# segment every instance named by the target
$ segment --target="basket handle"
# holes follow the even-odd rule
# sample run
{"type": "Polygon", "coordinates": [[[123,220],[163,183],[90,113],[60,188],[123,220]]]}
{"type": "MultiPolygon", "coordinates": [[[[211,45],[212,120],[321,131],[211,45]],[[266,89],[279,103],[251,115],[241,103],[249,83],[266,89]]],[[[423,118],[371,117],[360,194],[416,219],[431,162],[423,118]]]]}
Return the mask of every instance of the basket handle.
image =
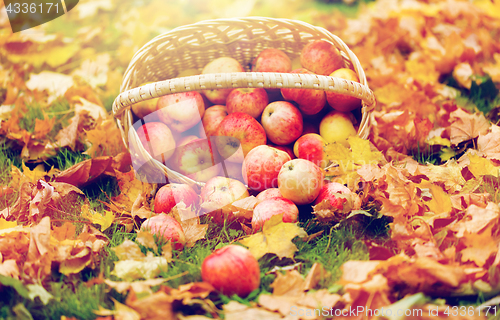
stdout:
{"type": "Polygon", "coordinates": [[[204,74],[177,78],[151,83],[122,92],[118,96],[114,101],[112,109],[114,117],[119,118],[126,109],[133,104],[165,95],[184,92],[216,89],[237,88],[269,88],[279,89],[283,88],[298,89],[311,89],[329,91],[359,98],[362,100],[362,104],[363,112],[369,112],[375,108],[376,102],[374,95],[367,85],[344,79],[334,77],[319,75],[292,73],[250,72],[235,72],[233,73],[224,73],[204,74]]]}

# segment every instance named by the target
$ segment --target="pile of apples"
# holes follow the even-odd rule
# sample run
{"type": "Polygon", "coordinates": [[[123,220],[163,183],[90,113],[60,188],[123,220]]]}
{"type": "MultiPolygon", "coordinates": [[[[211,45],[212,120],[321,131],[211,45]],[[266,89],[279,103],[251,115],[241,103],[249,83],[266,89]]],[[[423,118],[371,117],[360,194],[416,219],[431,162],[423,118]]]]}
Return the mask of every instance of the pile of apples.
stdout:
{"type": "MultiPolygon", "coordinates": [[[[358,196],[342,184],[326,182],[323,169],[329,164],[324,149],[326,144],[335,142],[347,145],[347,138],[357,133],[352,112],[360,111],[361,101],[350,96],[320,90],[290,89],[237,88],[196,91],[169,95],[132,105],[132,111],[139,120],[135,126],[140,141],[152,157],[174,170],[196,181],[206,182],[199,192],[186,184],[170,182],[159,189],[154,200],[154,211],[158,214],[143,222],[141,229],[150,231],[161,239],[173,242],[175,249],[182,250],[187,240],[180,223],[168,214],[176,204],[182,202],[199,213],[210,215],[215,223],[235,220],[233,204],[254,195],[251,213],[244,223],[249,223],[255,233],[273,216],[283,214],[283,222],[297,223],[300,206],[321,203],[326,200],[333,207],[342,210],[346,194],[352,195],[355,205],[352,209],[360,209],[361,203],[358,196]]],[[[360,82],[354,70],[345,68],[339,49],[327,41],[317,40],[306,45],[300,53],[300,68],[292,68],[293,62],[284,52],[277,49],[265,49],[252,61],[252,72],[302,73],[326,75],[360,82]]],[[[225,294],[246,295],[259,286],[258,264],[244,247],[232,246],[220,249],[208,257],[202,268],[203,278],[225,294]],[[253,275],[247,285],[236,288],[237,278],[245,273],[253,275]],[[220,268],[228,271],[221,276],[220,268]]],[[[221,57],[210,62],[202,70],[202,74],[245,72],[243,66],[232,57],[221,57]]]]}

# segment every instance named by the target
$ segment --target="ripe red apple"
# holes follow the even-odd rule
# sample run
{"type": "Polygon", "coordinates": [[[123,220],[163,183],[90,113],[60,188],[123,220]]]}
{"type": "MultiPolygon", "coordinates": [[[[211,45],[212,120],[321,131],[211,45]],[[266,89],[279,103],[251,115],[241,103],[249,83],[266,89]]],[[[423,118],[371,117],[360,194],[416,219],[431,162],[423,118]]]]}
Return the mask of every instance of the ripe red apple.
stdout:
{"type": "Polygon", "coordinates": [[[235,294],[241,297],[245,297],[260,286],[260,270],[258,262],[248,249],[238,245],[229,245],[213,251],[213,253],[206,257],[201,266],[201,274],[203,281],[210,283],[215,289],[228,296],[235,294]]]}
{"type": "Polygon", "coordinates": [[[187,207],[198,204],[198,195],[189,185],[185,184],[170,183],[161,187],[157,192],[155,196],[154,203],[154,211],[157,213],[169,213],[176,204],[180,202],[184,202],[187,207]]]}
{"type": "Polygon", "coordinates": [[[172,247],[176,250],[182,250],[186,242],[185,234],[180,223],[171,216],[163,213],[145,220],[141,226],[140,231],[147,231],[156,236],[161,243],[168,241],[172,241],[172,247]]]}
{"type": "Polygon", "coordinates": [[[291,159],[289,155],[285,152],[266,145],[260,145],[251,150],[247,155],[244,160],[242,168],[242,174],[245,182],[250,189],[259,192],[269,188],[276,187],[278,186],[277,178],[282,165],[291,159]]]}
{"type": "MultiPolygon", "coordinates": [[[[326,92],[327,101],[330,106],[336,110],[342,112],[349,112],[361,107],[361,99],[353,97],[348,95],[331,92],[326,92]]],[[[353,70],[346,68],[340,68],[331,73],[330,76],[344,79],[360,83],[357,74],[353,70]]]]}
{"type": "Polygon", "coordinates": [[[253,60],[252,65],[252,72],[270,72],[287,73],[292,70],[292,63],[290,59],[286,53],[278,49],[268,48],[261,51],[257,57],[253,60]]]}
{"type": "Polygon", "coordinates": [[[176,143],[172,134],[168,126],[163,123],[159,122],[148,122],[143,125],[137,130],[137,134],[141,143],[144,147],[147,152],[151,155],[151,157],[163,163],[169,159],[173,154],[175,150],[176,143]]]}
{"type": "Polygon", "coordinates": [[[203,213],[212,216],[215,223],[222,224],[224,220],[231,221],[234,219],[230,206],[234,201],[248,197],[249,195],[248,191],[244,184],[240,181],[220,176],[216,176],[206,182],[201,191],[202,206],[204,209],[203,213]]]}
{"type": "Polygon", "coordinates": [[[295,204],[291,201],[287,199],[278,197],[276,198],[267,199],[261,202],[254,208],[253,213],[252,221],[251,221],[253,230],[256,231],[260,230],[263,226],[265,222],[269,220],[273,215],[283,214],[283,222],[290,223],[294,223],[298,221],[299,210],[295,204]]]}
{"type": "Polygon", "coordinates": [[[157,104],[157,114],[161,121],[166,124],[172,129],[179,132],[183,132],[193,127],[200,122],[205,110],[205,105],[201,94],[195,91],[190,92],[176,93],[160,97],[157,104]]]}
{"type": "Polygon", "coordinates": [[[202,121],[202,126],[200,126],[200,133],[202,130],[206,137],[209,137],[215,135],[217,128],[220,123],[228,114],[226,108],[226,106],[222,105],[215,105],[206,109],[203,116],[202,121]]]}
{"type": "Polygon", "coordinates": [[[296,157],[299,158],[308,160],[314,163],[320,167],[325,168],[328,160],[324,149],[326,144],[325,140],[318,134],[311,133],[303,135],[295,142],[293,150],[296,157]]]}
{"type": "MultiPolygon", "coordinates": [[[[298,107],[304,115],[313,115],[318,113],[322,110],[326,103],[326,96],[324,90],[298,89],[292,89],[284,88],[280,90],[284,99],[289,101],[293,101],[297,103],[298,107]]],[[[292,71],[291,73],[314,74],[314,73],[304,68],[300,68],[292,71]]]]}
{"type": "Polygon", "coordinates": [[[222,158],[232,162],[237,162],[242,163],[245,157],[251,149],[257,146],[266,144],[266,132],[260,123],[251,116],[247,114],[239,112],[235,112],[225,117],[221,122],[218,127],[215,139],[215,143],[222,158]]]}
{"type": "Polygon", "coordinates": [[[278,188],[271,188],[264,190],[257,195],[256,198],[257,200],[262,201],[273,198],[283,198],[283,197],[278,188]]]}
{"type": "Polygon", "coordinates": [[[293,151],[293,144],[285,145],[277,145],[272,143],[268,143],[269,146],[285,152],[289,155],[291,159],[292,159],[296,158],[293,151]]]}
{"type": "Polygon", "coordinates": [[[277,101],[269,104],[263,111],[261,122],[270,141],[279,145],[286,145],[292,143],[302,134],[303,128],[303,120],[302,115],[298,109],[294,105],[289,102],[283,101],[277,101]]]}
{"type": "Polygon", "coordinates": [[[343,67],[344,65],[340,51],[331,43],[324,40],[314,40],[316,41],[309,42],[301,51],[300,61],[302,66],[316,74],[323,75],[329,75],[335,70],[343,67]]]}
{"type": "Polygon", "coordinates": [[[320,124],[320,134],[324,139],[327,143],[331,143],[336,142],[341,144],[347,147],[350,147],[346,139],[350,136],[355,136],[357,133],[355,129],[351,120],[351,113],[344,113],[334,110],[326,115],[323,119],[320,124]]]}
{"type": "Polygon", "coordinates": [[[207,139],[195,139],[197,140],[192,140],[185,144],[177,147],[174,154],[169,162],[174,170],[196,181],[206,182],[220,173],[220,164],[217,164],[213,153],[211,142],[207,139]]]}
{"type": "Polygon", "coordinates": [[[259,118],[262,112],[269,102],[268,96],[266,90],[262,88],[238,88],[231,91],[226,100],[227,113],[231,114],[237,112],[242,112],[250,115],[255,118],[259,118]]]}
{"type": "Polygon", "coordinates": [[[351,210],[357,210],[361,209],[361,199],[358,195],[342,184],[335,182],[331,182],[324,185],[321,189],[319,194],[314,203],[316,205],[320,203],[325,200],[328,200],[331,206],[340,211],[343,211],[344,209],[351,210]]]}
{"type": "Polygon", "coordinates": [[[317,197],[323,184],[324,177],[323,172],[320,167],[319,167],[312,162],[304,159],[294,159],[284,164],[281,169],[278,176],[278,187],[283,197],[292,201],[297,205],[302,205],[312,203],[317,197]]]}
{"type": "MultiPolygon", "coordinates": [[[[245,70],[237,60],[233,58],[229,57],[221,57],[213,60],[206,65],[205,66],[202,71],[202,74],[221,73],[244,72],[245,70]]],[[[226,98],[234,88],[229,88],[225,89],[202,90],[203,94],[207,97],[208,100],[214,104],[226,104],[226,98]]]]}

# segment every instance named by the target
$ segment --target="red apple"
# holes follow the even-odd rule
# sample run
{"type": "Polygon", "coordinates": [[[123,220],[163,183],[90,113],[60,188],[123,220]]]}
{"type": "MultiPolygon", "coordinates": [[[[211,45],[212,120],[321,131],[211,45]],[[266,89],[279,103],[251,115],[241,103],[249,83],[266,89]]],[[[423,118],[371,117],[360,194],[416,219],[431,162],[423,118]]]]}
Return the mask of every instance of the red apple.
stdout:
{"type": "Polygon", "coordinates": [[[340,51],[331,43],[324,40],[314,40],[316,41],[309,42],[301,51],[300,61],[302,66],[316,74],[323,75],[329,75],[335,70],[343,67],[344,65],[340,51]]]}
{"type": "Polygon", "coordinates": [[[361,209],[361,199],[358,195],[342,184],[335,182],[331,182],[324,185],[321,189],[319,194],[314,203],[316,205],[320,203],[325,200],[328,200],[331,206],[341,211],[348,210],[357,210],[361,209]]]}
{"type": "Polygon", "coordinates": [[[154,203],[154,211],[157,213],[169,213],[176,204],[180,202],[184,202],[187,207],[198,204],[198,195],[189,185],[185,184],[170,183],[170,184],[165,185],[158,190],[155,196],[154,203]]]}
{"type": "Polygon", "coordinates": [[[169,162],[174,170],[196,181],[205,182],[219,174],[221,166],[216,163],[213,152],[211,142],[207,139],[195,139],[197,140],[192,140],[186,144],[177,147],[174,154],[169,162]]]}
{"type": "Polygon", "coordinates": [[[341,144],[347,147],[349,147],[347,140],[349,136],[355,136],[357,133],[351,120],[351,113],[344,113],[333,110],[324,117],[320,124],[319,131],[320,129],[320,134],[327,143],[331,143],[336,142],[341,144]]]}
{"type": "Polygon", "coordinates": [[[171,241],[174,249],[177,250],[182,250],[186,242],[185,234],[180,223],[176,220],[171,215],[161,214],[145,220],[140,229],[142,231],[147,231],[156,236],[161,243],[168,241],[171,241]]]}
{"type": "Polygon", "coordinates": [[[293,150],[296,157],[299,158],[308,160],[314,163],[320,167],[325,168],[328,160],[324,149],[326,144],[325,140],[318,134],[311,133],[309,134],[303,135],[295,142],[293,150]]]}
{"type": "Polygon", "coordinates": [[[256,231],[260,230],[263,226],[265,222],[269,220],[272,216],[276,215],[283,214],[283,222],[290,223],[294,223],[298,221],[299,210],[295,204],[291,201],[287,199],[278,197],[276,198],[267,199],[261,202],[254,208],[253,213],[252,221],[251,221],[253,230],[256,231]]]}
{"type": "MultiPolygon", "coordinates": [[[[349,112],[361,107],[361,99],[353,97],[348,95],[331,92],[326,92],[327,101],[330,106],[336,110],[342,112],[349,112]]],[[[344,79],[359,83],[359,79],[357,75],[353,70],[346,68],[340,68],[331,73],[330,76],[344,79]]]]}
{"type": "Polygon", "coordinates": [[[291,159],[292,159],[296,158],[293,151],[293,144],[285,145],[277,145],[272,143],[268,143],[269,146],[285,152],[289,155],[291,159]]]}
{"type": "Polygon", "coordinates": [[[285,152],[266,145],[262,145],[254,148],[248,153],[243,162],[242,173],[244,179],[249,188],[258,192],[262,191],[268,188],[277,187],[278,183],[277,178],[282,165],[291,159],[289,155],[285,152]]]}
{"type": "Polygon", "coordinates": [[[294,159],[284,164],[281,169],[278,176],[278,187],[283,197],[292,201],[298,205],[302,205],[312,203],[317,197],[323,184],[324,175],[320,167],[309,161],[304,159],[294,159]]]}
{"type": "Polygon", "coordinates": [[[214,222],[219,224],[225,221],[232,221],[234,217],[231,210],[231,205],[234,201],[242,199],[249,196],[248,190],[242,182],[232,179],[220,176],[216,176],[206,182],[201,191],[202,206],[204,214],[208,214],[213,217],[214,222]]]}
{"type": "MultiPolygon", "coordinates": [[[[202,70],[202,74],[223,73],[242,72],[246,71],[236,59],[229,57],[221,57],[213,60],[206,65],[202,70]]],[[[226,98],[234,88],[228,88],[226,89],[222,89],[204,90],[202,91],[209,101],[216,105],[221,104],[226,104],[226,98]]]]}
{"type": "Polygon", "coordinates": [[[213,253],[206,257],[201,266],[201,272],[202,280],[211,284],[216,290],[220,291],[223,295],[231,296],[235,294],[241,297],[245,297],[260,286],[260,270],[258,262],[248,249],[238,245],[229,245],[213,251],[213,253]]]}
{"type": "Polygon", "coordinates": [[[176,143],[172,134],[168,126],[163,123],[159,122],[148,122],[143,125],[137,130],[137,134],[141,143],[144,147],[147,152],[151,155],[151,157],[163,163],[169,159],[173,154],[175,150],[176,143]]]}
{"type": "Polygon", "coordinates": [[[231,162],[237,162],[242,163],[245,157],[251,149],[257,146],[266,144],[266,132],[260,123],[251,116],[247,114],[238,112],[229,115],[224,118],[219,125],[217,130],[216,137],[213,137],[219,153],[223,159],[226,159],[231,162]]]}
{"type": "Polygon", "coordinates": [[[292,63],[290,59],[287,54],[280,50],[272,48],[262,50],[252,63],[252,72],[270,72],[287,73],[292,70],[292,63]]]}
{"type": "Polygon", "coordinates": [[[183,132],[193,127],[200,122],[205,110],[205,106],[201,94],[195,91],[186,92],[167,95],[159,98],[157,106],[157,113],[160,120],[174,130],[179,132],[183,132]]]}
{"type": "Polygon", "coordinates": [[[283,198],[283,197],[278,188],[269,188],[259,193],[256,197],[257,200],[262,201],[273,198],[283,198]]]}
{"type": "Polygon", "coordinates": [[[228,114],[225,105],[215,105],[206,109],[203,116],[202,121],[202,126],[200,126],[200,134],[202,130],[204,134],[207,138],[216,134],[217,128],[220,123],[228,114]]]}
{"type": "Polygon", "coordinates": [[[292,143],[302,134],[303,128],[303,120],[302,115],[298,109],[294,105],[289,102],[283,101],[275,101],[277,102],[270,103],[264,110],[261,121],[263,127],[269,140],[274,143],[280,145],[286,145],[292,143]]]}
{"type": "MultiPolygon", "coordinates": [[[[285,100],[292,101],[296,102],[299,108],[303,114],[308,115],[313,115],[318,113],[322,110],[326,103],[326,96],[324,90],[298,89],[292,89],[283,88],[281,91],[282,95],[285,100]]],[[[314,74],[314,73],[304,68],[300,68],[292,71],[291,73],[314,74]]]]}
{"type": "Polygon", "coordinates": [[[226,100],[227,113],[231,114],[237,112],[242,112],[250,115],[255,118],[259,118],[262,112],[269,102],[268,96],[265,89],[261,88],[238,88],[231,91],[226,100]]]}

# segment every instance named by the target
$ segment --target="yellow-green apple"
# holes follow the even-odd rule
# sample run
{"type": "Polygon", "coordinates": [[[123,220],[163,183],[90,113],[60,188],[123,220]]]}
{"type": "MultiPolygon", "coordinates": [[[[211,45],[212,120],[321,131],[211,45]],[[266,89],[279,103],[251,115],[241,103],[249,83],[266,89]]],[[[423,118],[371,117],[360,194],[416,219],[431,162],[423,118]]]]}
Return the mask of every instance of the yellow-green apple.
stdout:
{"type": "Polygon", "coordinates": [[[231,91],[226,100],[226,106],[228,114],[231,114],[237,112],[242,112],[250,115],[255,118],[259,118],[262,113],[264,109],[269,103],[268,95],[265,89],[261,88],[238,88],[231,91]]]}
{"type": "Polygon", "coordinates": [[[253,213],[252,221],[251,221],[253,232],[260,230],[263,226],[265,222],[269,220],[273,216],[282,214],[282,221],[286,223],[294,223],[298,221],[299,210],[298,209],[294,202],[284,198],[270,198],[272,199],[267,199],[261,202],[254,208],[253,213]]]}
{"type": "Polygon", "coordinates": [[[149,115],[154,115],[156,108],[157,102],[159,98],[154,98],[148,100],[142,101],[132,105],[132,112],[140,118],[143,118],[149,115]]]}
{"type": "Polygon", "coordinates": [[[344,212],[361,209],[361,199],[358,195],[342,184],[335,182],[331,182],[324,185],[314,203],[316,205],[326,200],[334,209],[339,211],[344,212]]]}
{"type": "Polygon", "coordinates": [[[220,176],[216,176],[207,181],[201,190],[201,195],[202,203],[201,205],[203,214],[209,214],[216,223],[222,223],[226,220],[231,222],[234,218],[230,205],[234,202],[249,196],[248,190],[243,183],[237,180],[220,176]]]}
{"type": "MultiPolygon", "coordinates": [[[[327,91],[326,95],[328,103],[331,107],[338,111],[345,112],[349,112],[361,107],[361,99],[353,97],[348,95],[327,91]]],[[[344,79],[359,83],[359,79],[357,75],[353,70],[346,68],[340,68],[331,73],[330,76],[344,79]]]]}
{"type": "Polygon", "coordinates": [[[309,160],[317,165],[322,168],[325,168],[328,160],[324,149],[326,144],[325,140],[318,134],[311,133],[303,135],[298,139],[296,141],[293,148],[295,156],[298,158],[309,160]]]}
{"type": "Polygon", "coordinates": [[[278,176],[278,187],[283,197],[292,201],[297,205],[303,205],[311,203],[316,199],[323,185],[324,175],[322,169],[310,161],[303,159],[293,159],[284,164],[281,169],[278,176]]]}
{"type": "Polygon", "coordinates": [[[222,158],[231,162],[237,162],[242,163],[245,157],[251,149],[257,146],[266,144],[267,139],[265,130],[259,122],[251,116],[247,114],[238,112],[227,115],[221,122],[218,127],[217,132],[215,137],[212,137],[215,141],[216,146],[219,153],[222,158]]]}
{"type": "Polygon", "coordinates": [[[138,128],[137,133],[140,141],[144,147],[147,152],[151,155],[151,157],[163,163],[169,159],[173,154],[175,150],[176,143],[172,134],[168,126],[161,122],[148,122],[138,128]]]}
{"type": "Polygon", "coordinates": [[[205,258],[201,266],[201,272],[202,280],[212,285],[218,291],[225,295],[230,296],[235,294],[243,298],[247,296],[253,291],[259,288],[260,280],[260,271],[259,264],[257,260],[248,249],[238,245],[228,245],[215,251],[205,258]]]}
{"type": "Polygon", "coordinates": [[[183,132],[193,127],[200,122],[206,109],[201,94],[195,91],[190,92],[187,92],[171,94],[160,97],[157,104],[157,113],[160,121],[168,125],[171,129],[179,132],[183,132]]]}
{"type": "MultiPolygon", "coordinates": [[[[202,74],[223,73],[243,72],[245,71],[241,64],[235,59],[230,57],[221,57],[213,60],[206,65],[205,66],[202,71],[202,74]]],[[[228,88],[226,89],[220,89],[202,90],[203,94],[207,97],[208,100],[214,104],[226,104],[226,98],[234,88],[228,88]]]]}
{"type": "Polygon", "coordinates": [[[300,60],[302,66],[316,74],[323,75],[329,75],[335,70],[343,67],[344,63],[340,51],[331,43],[324,40],[316,40],[308,43],[301,51],[300,60]]]}
{"type": "MultiPolygon", "coordinates": [[[[324,90],[300,89],[292,89],[284,88],[280,90],[284,99],[288,101],[293,101],[297,103],[298,107],[304,115],[313,115],[318,113],[322,110],[326,103],[326,96],[324,90]]],[[[291,71],[291,73],[314,74],[314,73],[304,68],[301,68],[291,71]]]]}
{"type": "Polygon", "coordinates": [[[278,188],[270,188],[260,192],[256,197],[257,200],[262,201],[273,198],[283,198],[283,197],[278,188]]]}
{"type": "Polygon", "coordinates": [[[174,183],[170,183],[161,187],[157,192],[155,196],[154,203],[154,211],[157,213],[169,213],[176,204],[182,201],[187,207],[198,204],[198,195],[189,185],[185,184],[174,183]]]}
{"type": "Polygon", "coordinates": [[[163,213],[145,220],[141,226],[140,230],[149,232],[157,237],[158,241],[161,243],[168,241],[172,242],[172,245],[175,250],[182,250],[186,242],[185,234],[182,227],[178,221],[171,216],[163,213]]]}
{"type": "Polygon", "coordinates": [[[176,148],[175,152],[169,162],[174,170],[196,181],[206,182],[220,173],[221,166],[217,163],[213,153],[212,146],[208,139],[196,139],[188,141],[184,145],[180,145],[176,148]]]}
{"type": "Polygon", "coordinates": [[[270,48],[261,51],[257,57],[253,60],[252,65],[252,72],[270,72],[287,73],[292,70],[292,63],[290,59],[286,53],[278,49],[270,48]]]}
{"type": "Polygon", "coordinates": [[[220,123],[228,114],[225,105],[215,105],[206,109],[202,119],[202,126],[200,126],[200,135],[202,130],[207,138],[216,134],[217,128],[220,123]]]}
{"type": "Polygon", "coordinates": [[[290,159],[292,159],[296,158],[293,151],[293,144],[285,145],[277,145],[272,143],[268,143],[269,146],[285,152],[290,156],[290,159]]]}
{"type": "Polygon", "coordinates": [[[261,120],[262,125],[264,128],[267,136],[270,141],[278,145],[286,145],[292,143],[302,134],[303,128],[303,118],[301,113],[298,108],[291,103],[286,101],[277,101],[271,103],[264,109],[261,120]]]}
{"type": "Polygon", "coordinates": [[[280,170],[283,164],[291,160],[290,156],[285,152],[271,147],[267,145],[260,145],[251,150],[244,159],[242,169],[243,178],[249,189],[259,192],[269,188],[273,188],[278,186],[277,178],[280,170]]]}
{"type": "Polygon", "coordinates": [[[355,136],[357,133],[350,118],[352,114],[348,113],[345,113],[334,110],[326,115],[323,119],[320,124],[319,130],[321,135],[327,143],[331,143],[336,142],[348,147],[349,145],[346,139],[351,136],[355,136]]]}

